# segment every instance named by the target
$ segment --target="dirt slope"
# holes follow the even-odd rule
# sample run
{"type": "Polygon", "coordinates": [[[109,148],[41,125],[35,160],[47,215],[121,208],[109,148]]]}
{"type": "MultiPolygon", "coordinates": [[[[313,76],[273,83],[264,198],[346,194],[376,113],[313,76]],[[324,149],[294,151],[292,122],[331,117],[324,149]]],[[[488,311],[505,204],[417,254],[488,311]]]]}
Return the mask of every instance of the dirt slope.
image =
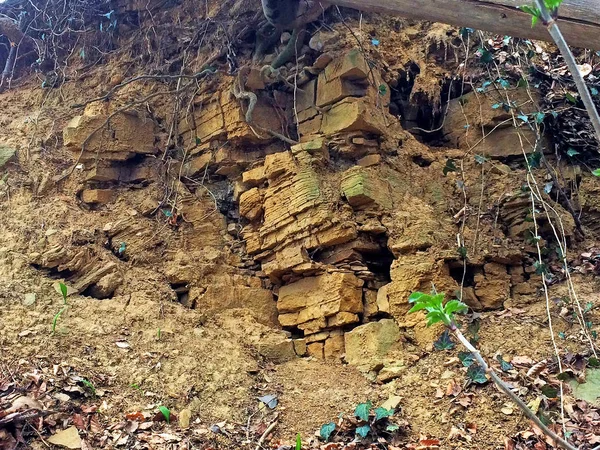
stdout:
{"type": "MultiPolygon", "coordinates": [[[[45,448],[51,435],[74,426],[80,437],[75,448],[261,448],[286,448],[300,432],[306,449],[324,445],[314,434],[324,423],[336,422],[335,448],[552,448],[491,383],[470,383],[458,347],[439,349],[440,327],[426,328],[422,315],[407,314],[412,291],[436,289],[460,297],[472,310],[461,322],[495,368],[512,361],[502,376],[547,419],[560,420],[560,400],[542,387],[559,388],[559,365],[582,380],[594,364],[599,301],[598,182],[587,170],[594,160],[565,159],[554,144],[548,93],[533,77],[525,87],[520,80],[528,64],[546,64],[549,49],[525,42],[481,37],[469,31],[330,8],[312,22],[287,63],[274,72],[271,65],[293,36],[288,32],[269,42],[258,2],[198,1],[98,3],[96,15],[82,12],[81,39],[70,29],[43,44],[47,66],[18,59],[12,84],[0,93],[0,150],[11,158],[0,162],[0,413],[0,449],[45,448]],[[353,444],[357,403],[395,404],[394,431],[376,431],[353,444]],[[35,416],[5,425],[1,422],[20,394],[35,402],[35,416]],[[274,409],[257,400],[267,394],[278,397],[274,409]],[[175,417],[167,425],[158,407],[166,405],[175,417]],[[65,309],[58,281],[70,288],[65,309]],[[482,63],[481,48],[489,53],[493,63],[482,63]],[[555,356],[549,318],[559,350],[555,356]]],[[[597,406],[575,399],[565,383],[566,426],[577,444],[592,446],[597,428],[597,406]]],[[[559,121],[573,113],[571,105],[560,110],[559,121]]]]}

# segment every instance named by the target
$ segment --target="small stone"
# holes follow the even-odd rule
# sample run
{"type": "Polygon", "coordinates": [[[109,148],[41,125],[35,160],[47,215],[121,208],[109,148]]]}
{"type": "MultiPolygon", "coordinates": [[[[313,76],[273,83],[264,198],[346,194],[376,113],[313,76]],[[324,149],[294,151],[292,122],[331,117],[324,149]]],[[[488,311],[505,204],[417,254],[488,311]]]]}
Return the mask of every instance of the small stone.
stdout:
{"type": "Polygon", "coordinates": [[[314,65],[313,63],[313,68],[322,70],[323,69],[333,60],[333,57],[328,53],[323,53],[316,59],[314,65]]]}
{"type": "Polygon", "coordinates": [[[113,191],[106,189],[89,189],[83,191],[81,195],[82,201],[86,203],[93,204],[106,204],[111,202],[113,197],[113,191]]]}
{"type": "Polygon", "coordinates": [[[391,396],[380,406],[388,410],[393,409],[397,409],[402,399],[400,396],[391,396]]]}
{"type": "Polygon", "coordinates": [[[191,410],[186,408],[186,409],[181,410],[181,411],[178,416],[180,428],[185,429],[189,428],[191,417],[191,410]]]}
{"type": "Polygon", "coordinates": [[[295,351],[298,356],[305,356],[307,353],[307,344],[305,339],[295,339],[294,341],[293,339],[294,349],[295,351]]]}
{"type": "Polygon", "coordinates": [[[58,432],[49,438],[48,437],[48,442],[55,445],[65,448],[72,449],[80,449],[82,444],[81,443],[81,437],[80,437],[76,427],[73,426],[58,432]]]}
{"type": "Polygon", "coordinates": [[[36,294],[34,293],[26,293],[23,302],[24,307],[25,306],[29,306],[33,305],[36,301],[36,294]]]}
{"type": "Polygon", "coordinates": [[[362,158],[358,161],[358,165],[363,167],[367,167],[376,165],[380,163],[381,161],[381,155],[377,154],[371,154],[362,158]]]}
{"type": "Polygon", "coordinates": [[[281,44],[287,44],[291,38],[291,34],[288,32],[283,32],[281,35],[280,40],[281,44]]]}

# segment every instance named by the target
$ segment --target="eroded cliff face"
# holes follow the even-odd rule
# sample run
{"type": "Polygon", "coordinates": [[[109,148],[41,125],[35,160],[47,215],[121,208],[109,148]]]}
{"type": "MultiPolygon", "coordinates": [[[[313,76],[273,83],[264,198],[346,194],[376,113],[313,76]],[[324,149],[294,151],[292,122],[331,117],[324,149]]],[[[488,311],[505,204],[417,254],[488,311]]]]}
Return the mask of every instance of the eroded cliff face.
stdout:
{"type": "MultiPolygon", "coordinates": [[[[51,292],[49,277],[65,279],[74,294],[95,299],[112,299],[140,309],[144,298],[163,303],[178,302],[191,309],[190,330],[211,317],[244,317],[244,326],[228,320],[222,326],[265,358],[280,363],[304,357],[347,362],[384,384],[396,379],[428,349],[439,330],[425,328],[421,315],[407,316],[409,294],[434,289],[461,297],[475,312],[519,307],[536,301],[540,278],[531,220],[531,193],[520,188],[528,182],[522,156],[532,151],[530,131],[506,126],[508,113],[495,107],[494,93],[469,93],[449,101],[442,124],[447,147],[430,147],[408,132],[424,123],[423,107],[438,111],[445,69],[454,65],[441,57],[442,41],[457,35],[451,29],[374,17],[363,26],[359,42],[333,12],[324,17],[328,28],[311,29],[293,61],[270,78],[263,69],[290,37],[284,36],[262,63],[251,63],[255,48],[251,27],[259,2],[234,2],[227,10],[211,1],[201,16],[229,19],[229,50],[212,37],[204,48],[192,28],[193,1],[171,8],[133,4],[121,5],[124,14],[137,16],[151,48],[156,45],[171,77],[186,70],[198,74],[193,87],[180,97],[181,84],[169,85],[157,76],[138,83],[119,84],[137,74],[156,72],[156,55],[137,61],[134,46],[93,68],[77,65],[60,90],[43,90],[31,82],[1,95],[3,132],[0,147],[14,148],[16,155],[1,169],[10,175],[0,188],[4,198],[0,261],[7,299],[25,294],[14,287],[27,273],[42,281],[44,293],[51,292]],[[186,25],[184,37],[170,34],[168,23],[176,18],[186,25]],[[160,33],[155,36],[147,26],[153,19],[160,33]],[[382,40],[381,46],[369,43],[368,35],[382,40]],[[261,325],[247,326],[248,315],[261,325]],[[111,95],[87,104],[108,91],[111,95]]],[[[597,233],[598,185],[574,170],[566,176],[578,185],[584,225],[597,233]]],[[[549,193],[542,193],[568,241],[574,240],[577,231],[572,216],[549,193]]],[[[550,244],[554,238],[549,221],[541,216],[536,236],[550,244]]],[[[184,367],[172,376],[173,392],[184,387],[184,367]]],[[[230,349],[253,371],[249,356],[236,346],[230,349]]],[[[130,24],[117,44],[122,45],[138,29],[130,24]]],[[[541,170],[536,179],[543,186],[546,176],[541,170]]],[[[145,321],[142,312],[132,318],[135,323],[145,321]]],[[[244,377],[237,386],[250,386],[244,377]]]]}
{"type": "MultiPolygon", "coordinates": [[[[505,111],[484,107],[494,99],[482,95],[484,104],[467,95],[449,104],[444,125],[453,144],[467,150],[484,141],[475,151],[491,159],[486,165],[463,159],[460,170],[444,171],[450,159],[462,157],[462,151],[428,147],[403,129],[395,113],[402,105],[391,104],[392,92],[399,90],[398,61],[394,70],[375,47],[366,52],[343,40],[344,32],[338,24],[332,31],[318,31],[300,48],[297,62],[288,64],[283,75],[270,79],[258,64],[233,75],[208,70],[184,110],[176,103],[178,121],[174,123],[168,94],[152,101],[153,94],[163,88],[155,79],[140,87],[133,83],[105,99],[87,104],[79,114],[70,117],[61,132],[53,133],[60,150],[71,154],[76,167],[52,178],[44,175],[33,191],[40,196],[55,188],[76,192],[80,206],[104,219],[75,240],[59,232],[40,237],[27,254],[31,264],[66,276],[74,291],[102,299],[128,291],[123,274],[126,267],[141,266],[160,274],[162,295],[204,312],[246,307],[262,323],[282,326],[307,344],[305,353],[322,358],[341,358],[345,353],[343,334],[362,323],[391,317],[403,326],[418,326],[419,320],[406,318],[408,296],[414,291],[435,288],[453,295],[465,277],[464,300],[476,310],[502,308],[505,302],[525,301],[537,288],[532,270],[534,249],[527,247],[529,194],[512,192],[523,183],[524,170],[504,164],[509,158],[520,155],[519,129],[494,126],[506,119],[505,111]],[[236,83],[257,97],[248,123],[249,103],[234,94],[236,83]],[[299,139],[293,146],[271,135],[273,131],[299,139]],[[145,109],[131,99],[148,95],[145,109]],[[470,120],[472,133],[461,124],[470,120]],[[115,214],[116,205],[126,212],[115,214]]],[[[573,236],[573,220],[558,204],[551,203],[564,224],[567,239],[573,236]]],[[[116,87],[124,78],[114,74],[106,86],[116,87]]]]}

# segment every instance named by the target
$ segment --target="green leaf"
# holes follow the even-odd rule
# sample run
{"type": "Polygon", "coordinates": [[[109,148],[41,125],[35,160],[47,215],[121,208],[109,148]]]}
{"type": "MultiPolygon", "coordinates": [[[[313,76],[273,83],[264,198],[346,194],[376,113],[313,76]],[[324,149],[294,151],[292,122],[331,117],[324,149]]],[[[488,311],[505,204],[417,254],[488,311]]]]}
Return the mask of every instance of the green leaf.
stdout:
{"type": "Polygon", "coordinates": [[[543,121],[545,117],[545,113],[541,112],[539,112],[535,114],[535,119],[536,123],[541,124],[543,121]]]}
{"type": "Polygon", "coordinates": [[[369,415],[370,410],[372,406],[372,402],[370,401],[365,402],[367,403],[362,403],[358,405],[357,406],[354,413],[354,416],[364,421],[368,421],[369,415]]]}
{"type": "Polygon", "coordinates": [[[497,81],[503,88],[508,89],[510,87],[510,83],[506,80],[502,78],[498,78],[497,81]]]}
{"type": "Polygon", "coordinates": [[[446,322],[446,317],[444,313],[437,311],[432,311],[427,314],[426,319],[427,317],[427,324],[426,324],[428,327],[436,323],[441,322],[446,322]]]}
{"type": "Polygon", "coordinates": [[[524,122],[527,123],[529,122],[529,120],[528,116],[524,115],[518,115],[517,117],[524,122]]]}
{"type": "Polygon", "coordinates": [[[479,48],[476,53],[476,56],[479,56],[481,61],[486,64],[492,62],[493,60],[493,56],[491,52],[483,48],[479,48]]]}
{"type": "Polygon", "coordinates": [[[549,272],[548,267],[545,263],[541,263],[538,261],[537,260],[534,264],[535,272],[537,275],[548,274],[549,272]]]}
{"type": "Polygon", "coordinates": [[[480,366],[475,363],[468,368],[467,373],[468,378],[472,381],[478,384],[485,384],[488,380],[486,376],[485,370],[480,366]]]}
{"type": "Polygon", "coordinates": [[[66,285],[60,281],[59,286],[60,290],[65,304],[67,301],[68,289],[66,285]]]}
{"type": "Polygon", "coordinates": [[[539,20],[540,17],[536,15],[534,15],[533,17],[532,15],[531,25],[532,23],[532,28],[535,27],[535,26],[539,20]]]}
{"type": "Polygon", "coordinates": [[[593,96],[598,96],[599,94],[599,92],[597,88],[593,87],[592,88],[591,86],[590,91],[593,96]]]}
{"type": "Polygon", "coordinates": [[[476,163],[481,165],[488,161],[488,160],[489,159],[482,155],[475,155],[475,157],[474,158],[476,163]]]}
{"type": "Polygon", "coordinates": [[[444,168],[443,169],[443,175],[445,176],[450,172],[455,172],[458,170],[455,164],[455,160],[453,159],[448,159],[444,168]]]}
{"type": "Polygon", "coordinates": [[[463,260],[467,258],[468,251],[467,247],[463,246],[462,246],[457,249],[459,255],[463,260]]]}
{"type": "Polygon", "coordinates": [[[600,168],[593,170],[592,173],[594,176],[599,177],[600,177],[600,168]]]}
{"type": "Polygon", "coordinates": [[[577,98],[573,95],[571,93],[567,92],[565,95],[566,99],[571,103],[573,104],[577,104],[578,102],[577,98]]]}
{"type": "Polygon", "coordinates": [[[528,155],[527,159],[528,163],[531,168],[536,168],[540,167],[541,160],[542,156],[542,152],[536,151],[528,155]]]}
{"type": "Polygon", "coordinates": [[[296,441],[295,450],[301,450],[302,448],[302,441],[300,433],[298,433],[296,437],[296,441]]]}
{"type": "Polygon", "coordinates": [[[496,359],[500,364],[501,369],[503,372],[507,372],[513,369],[513,365],[503,359],[502,355],[497,355],[496,359]]]}
{"type": "Polygon", "coordinates": [[[433,310],[443,311],[442,305],[445,298],[445,293],[438,293],[432,297],[430,304],[433,310]]]}
{"type": "Polygon", "coordinates": [[[471,352],[459,352],[458,355],[459,360],[460,360],[464,367],[470,367],[474,362],[474,358],[471,352]]]}
{"type": "Polygon", "coordinates": [[[569,157],[573,157],[580,154],[578,151],[570,147],[567,151],[567,154],[569,157]]]}
{"type": "Polygon", "coordinates": [[[165,419],[168,424],[170,423],[171,413],[169,409],[165,406],[159,406],[159,411],[161,412],[165,419]]]}
{"type": "Polygon", "coordinates": [[[572,374],[568,372],[562,372],[557,375],[557,379],[561,381],[568,381],[572,379],[572,374]]]}
{"type": "Polygon", "coordinates": [[[445,330],[441,335],[434,343],[434,347],[435,349],[440,351],[445,350],[450,350],[454,348],[455,347],[455,343],[453,342],[449,333],[449,330],[445,330]]]}
{"type": "Polygon", "coordinates": [[[588,365],[593,368],[596,368],[600,367],[600,361],[598,358],[594,357],[590,357],[588,360],[588,365]]]}
{"type": "Polygon", "coordinates": [[[496,103],[492,105],[492,109],[498,109],[504,104],[500,103],[496,103]]]}
{"type": "Polygon", "coordinates": [[[375,409],[375,421],[378,421],[384,418],[390,417],[394,414],[395,410],[393,409],[389,409],[389,410],[383,407],[379,407],[375,409]]]}
{"type": "Polygon", "coordinates": [[[337,425],[333,422],[329,422],[331,423],[324,424],[320,429],[320,433],[319,431],[320,436],[323,440],[328,441],[331,435],[335,429],[337,425]]]}
{"type": "Polygon", "coordinates": [[[517,87],[521,88],[522,87],[527,87],[528,85],[527,80],[525,78],[521,77],[517,83],[517,87]]]}
{"type": "Polygon", "coordinates": [[[391,432],[397,431],[400,428],[399,425],[394,424],[390,424],[386,427],[386,431],[391,432]]]}
{"type": "Polygon", "coordinates": [[[371,429],[369,425],[364,425],[360,427],[357,427],[356,430],[356,434],[362,437],[362,438],[366,438],[366,437],[369,433],[371,429]]]}
{"type": "Polygon", "coordinates": [[[418,291],[417,292],[413,292],[409,297],[408,299],[409,303],[412,303],[417,301],[424,296],[426,296],[428,295],[418,291]]]}
{"type": "Polygon", "coordinates": [[[556,398],[558,394],[558,390],[549,385],[544,385],[541,389],[542,394],[548,398],[551,399],[556,398]]]}
{"type": "Polygon", "coordinates": [[[200,145],[202,141],[201,140],[199,137],[196,137],[195,140],[196,145],[200,145]]]}
{"type": "Polygon", "coordinates": [[[457,300],[452,300],[448,302],[447,302],[445,306],[444,307],[444,311],[447,315],[451,315],[454,313],[459,313],[468,311],[468,306],[465,304],[457,300]]]}
{"type": "Polygon", "coordinates": [[[94,385],[93,384],[93,383],[86,379],[82,379],[81,382],[85,387],[89,389],[93,396],[96,396],[96,390],[94,385]]]}
{"type": "Polygon", "coordinates": [[[425,303],[420,302],[416,304],[408,311],[409,314],[422,310],[427,309],[427,304],[425,303]]]}

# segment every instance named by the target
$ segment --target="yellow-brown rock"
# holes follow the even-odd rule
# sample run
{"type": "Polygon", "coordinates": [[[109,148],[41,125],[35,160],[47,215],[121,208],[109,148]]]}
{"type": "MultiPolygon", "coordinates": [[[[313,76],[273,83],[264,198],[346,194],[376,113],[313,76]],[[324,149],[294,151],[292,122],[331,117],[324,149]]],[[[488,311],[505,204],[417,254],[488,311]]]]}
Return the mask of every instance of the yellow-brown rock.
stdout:
{"type": "Polygon", "coordinates": [[[325,319],[335,316],[339,313],[348,313],[352,314],[337,316],[336,325],[348,320],[353,320],[359,318],[355,314],[362,313],[362,289],[363,281],[350,273],[333,272],[313,277],[307,277],[293,283],[280,288],[277,307],[280,314],[279,319],[282,326],[297,326],[315,320],[321,320],[322,325],[327,326],[325,319]]]}
{"type": "Polygon", "coordinates": [[[78,154],[82,151],[82,146],[85,141],[85,150],[81,155],[80,161],[99,160],[116,160],[121,161],[126,160],[138,154],[150,154],[155,153],[154,140],[154,123],[151,119],[143,117],[136,111],[128,111],[118,114],[111,118],[109,127],[103,126],[107,119],[109,113],[106,111],[89,108],[82,115],[72,118],[63,131],[64,144],[67,149],[78,154]]]}
{"type": "Polygon", "coordinates": [[[240,215],[246,218],[251,221],[253,221],[260,217],[263,211],[263,199],[258,188],[253,188],[245,192],[240,195],[239,206],[240,215]]]}
{"type": "Polygon", "coordinates": [[[377,322],[372,322],[356,327],[352,331],[345,333],[345,360],[350,364],[356,366],[360,371],[369,372],[383,368],[384,360],[389,350],[400,338],[400,331],[398,326],[393,319],[383,319],[377,322]]]}

